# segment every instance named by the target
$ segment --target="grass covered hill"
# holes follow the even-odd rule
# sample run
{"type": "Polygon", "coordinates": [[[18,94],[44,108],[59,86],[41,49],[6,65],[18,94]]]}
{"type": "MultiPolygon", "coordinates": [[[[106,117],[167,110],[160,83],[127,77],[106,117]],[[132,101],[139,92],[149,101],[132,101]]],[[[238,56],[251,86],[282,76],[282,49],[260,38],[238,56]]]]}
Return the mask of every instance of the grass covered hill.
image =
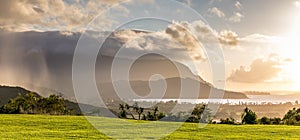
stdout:
{"type": "MultiPolygon", "coordinates": [[[[0,86],[0,105],[4,105],[4,104],[8,103],[9,100],[13,98],[16,98],[20,93],[23,97],[26,94],[32,92],[30,91],[20,87],[14,87],[4,86],[0,86]]],[[[38,97],[40,97],[40,95],[34,92],[31,93],[35,94],[38,97]]]]}
{"type": "MultiPolygon", "coordinates": [[[[0,106],[4,106],[3,105],[8,103],[10,99],[14,99],[14,98],[18,97],[19,93],[22,96],[27,95],[25,94],[31,93],[35,95],[37,97],[42,97],[41,95],[35,92],[30,91],[21,87],[20,87],[1,86],[0,87],[0,106]]],[[[76,115],[83,114],[83,113],[92,115],[94,115],[89,113],[98,113],[100,109],[96,107],[90,105],[82,104],[78,104],[78,103],[67,100],[64,100],[64,104],[66,105],[67,109],[71,110],[71,114],[76,115]],[[80,108],[80,107],[85,108],[83,109],[87,112],[82,112],[80,108]]]]}

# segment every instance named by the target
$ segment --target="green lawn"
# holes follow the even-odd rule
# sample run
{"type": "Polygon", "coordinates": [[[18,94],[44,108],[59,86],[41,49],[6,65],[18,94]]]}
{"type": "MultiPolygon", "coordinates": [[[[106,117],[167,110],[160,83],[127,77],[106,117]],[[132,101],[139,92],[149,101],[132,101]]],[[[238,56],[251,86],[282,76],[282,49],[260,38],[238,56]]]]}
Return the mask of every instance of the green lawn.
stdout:
{"type": "MultiPolygon", "coordinates": [[[[103,132],[111,136],[118,134],[117,138],[124,139],[132,139],[133,134],[129,132],[134,132],[135,138],[140,139],[147,139],[156,138],[155,136],[168,131],[165,127],[167,126],[174,127],[178,125],[178,123],[164,122],[150,122],[154,124],[146,127],[137,127],[128,125],[133,123],[138,125],[149,124],[149,122],[126,120],[104,118],[98,117],[89,117],[89,120],[95,124],[93,127],[83,116],[57,116],[35,115],[0,115],[0,139],[105,139],[110,138],[102,133],[103,132]],[[96,128],[100,129],[101,132],[100,133],[96,128]]],[[[300,139],[300,126],[272,125],[209,125],[200,129],[198,124],[185,123],[185,124],[164,139],[300,139]]]]}

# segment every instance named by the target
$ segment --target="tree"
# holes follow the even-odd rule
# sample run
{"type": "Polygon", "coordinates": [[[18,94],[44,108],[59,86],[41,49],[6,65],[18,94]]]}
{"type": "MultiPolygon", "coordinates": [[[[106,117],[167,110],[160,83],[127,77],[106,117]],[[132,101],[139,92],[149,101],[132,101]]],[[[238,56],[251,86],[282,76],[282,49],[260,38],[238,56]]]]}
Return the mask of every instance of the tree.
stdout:
{"type": "Polygon", "coordinates": [[[13,114],[19,114],[23,112],[23,108],[24,100],[21,94],[19,94],[16,98],[10,99],[9,102],[1,107],[1,111],[2,113],[13,114]]]}
{"type": "Polygon", "coordinates": [[[290,125],[297,125],[295,124],[299,125],[300,123],[300,108],[296,109],[297,108],[293,108],[293,109],[288,111],[285,115],[283,119],[284,123],[290,125]]]}
{"type": "Polygon", "coordinates": [[[38,99],[35,94],[31,93],[29,93],[24,96],[24,101],[23,108],[25,113],[27,114],[31,114],[35,113],[35,109],[37,108],[37,103],[38,99]]]}
{"type": "Polygon", "coordinates": [[[125,106],[125,107],[129,113],[131,115],[132,119],[136,119],[131,110],[129,110],[133,107],[131,106],[126,103],[125,106]]]}
{"type": "Polygon", "coordinates": [[[150,111],[148,111],[146,116],[146,120],[155,121],[159,119],[160,119],[161,115],[160,117],[158,113],[159,111],[159,110],[158,106],[155,106],[154,109],[150,109],[154,112],[153,113],[150,111]]]}
{"type": "Polygon", "coordinates": [[[155,106],[153,114],[154,118],[154,120],[158,120],[158,114],[156,114],[160,111],[159,110],[158,106],[155,106]]]}
{"type": "Polygon", "coordinates": [[[249,109],[248,108],[247,106],[244,110],[244,112],[242,116],[241,115],[242,120],[242,124],[256,124],[257,122],[257,117],[256,113],[249,109]]]}
{"type": "Polygon", "coordinates": [[[66,105],[65,107],[64,101],[63,99],[56,95],[51,95],[47,98],[45,99],[47,100],[43,100],[46,102],[46,110],[47,114],[52,114],[57,115],[62,114],[66,114],[67,112],[66,105]]]}
{"type": "Polygon", "coordinates": [[[119,117],[122,118],[127,118],[126,114],[126,110],[125,105],[121,104],[119,104],[119,111],[120,109],[119,117]]]}
{"type": "Polygon", "coordinates": [[[262,117],[260,120],[260,124],[271,124],[271,123],[270,119],[266,117],[262,117]]]}
{"type": "Polygon", "coordinates": [[[153,121],[154,120],[154,116],[153,115],[149,110],[146,117],[147,120],[149,120],[153,121]]]}
{"type": "Polygon", "coordinates": [[[207,108],[206,110],[206,105],[196,105],[193,110],[190,117],[187,120],[187,122],[192,122],[199,123],[197,122],[205,123],[209,122],[211,117],[211,114],[209,109],[207,108]]]}
{"type": "Polygon", "coordinates": [[[283,119],[285,120],[288,119],[292,118],[292,116],[294,116],[297,112],[296,113],[296,108],[292,108],[294,109],[288,111],[285,115],[283,119]]]}
{"type": "Polygon", "coordinates": [[[58,115],[65,114],[69,113],[69,111],[66,107],[64,99],[56,95],[50,95],[48,98],[38,97],[33,93],[29,93],[23,96],[20,94],[15,98],[9,100],[9,102],[1,107],[0,110],[1,113],[14,114],[18,114],[22,113],[23,114],[53,114],[58,115]]]}
{"type": "Polygon", "coordinates": [[[298,113],[294,115],[295,120],[298,122],[300,121],[300,113],[298,113]]]}
{"type": "Polygon", "coordinates": [[[145,108],[139,107],[137,102],[135,102],[134,106],[133,104],[133,108],[138,114],[138,119],[141,120],[141,115],[144,111],[144,109],[145,108]]]}
{"type": "Polygon", "coordinates": [[[119,116],[121,118],[127,118],[127,115],[131,115],[132,119],[136,119],[135,116],[138,115],[138,119],[141,120],[146,120],[155,121],[160,119],[166,116],[165,115],[165,114],[161,112],[159,112],[159,110],[158,106],[156,106],[152,109],[153,108],[144,108],[139,106],[137,102],[131,106],[127,104],[119,104],[119,111],[120,109],[119,116]],[[147,112],[146,114],[142,114],[146,111],[144,110],[147,110],[147,112]],[[136,114],[133,114],[134,113],[136,114]]]}

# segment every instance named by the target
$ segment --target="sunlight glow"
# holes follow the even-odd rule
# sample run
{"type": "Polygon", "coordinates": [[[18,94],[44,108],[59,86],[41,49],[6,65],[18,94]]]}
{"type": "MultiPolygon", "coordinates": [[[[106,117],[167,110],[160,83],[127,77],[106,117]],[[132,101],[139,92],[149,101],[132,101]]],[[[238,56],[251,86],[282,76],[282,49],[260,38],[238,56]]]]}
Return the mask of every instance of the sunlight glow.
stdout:
{"type": "Polygon", "coordinates": [[[296,7],[300,8],[300,1],[296,1],[295,4],[296,7]]]}
{"type": "Polygon", "coordinates": [[[296,0],[295,4],[299,9],[291,21],[291,29],[288,33],[284,38],[281,44],[280,43],[281,48],[279,53],[286,58],[292,59],[291,60],[289,63],[288,61],[285,67],[283,68],[285,72],[286,80],[291,81],[293,84],[291,88],[295,90],[299,90],[300,88],[300,41],[300,2],[296,0]]]}
{"type": "Polygon", "coordinates": [[[300,44],[299,40],[300,32],[296,32],[286,37],[285,40],[282,45],[283,45],[280,53],[286,58],[290,59],[289,62],[283,62],[286,63],[283,68],[283,69],[285,72],[285,77],[282,78],[293,83],[291,91],[292,90],[299,90],[300,88],[300,54],[299,56],[300,48],[300,44]]]}
{"type": "MultiPolygon", "coordinates": [[[[300,89],[300,54],[299,56],[300,50],[300,26],[296,26],[298,27],[294,27],[294,31],[291,32],[286,38],[283,44],[284,45],[283,48],[282,53],[286,53],[285,54],[286,57],[291,59],[291,62],[288,62],[288,63],[285,69],[286,69],[289,78],[293,81],[294,85],[293,89],[294,88],[300,89]]],[[[297,25],[300,25],[300,21],[299,24],[297,25]]]]}

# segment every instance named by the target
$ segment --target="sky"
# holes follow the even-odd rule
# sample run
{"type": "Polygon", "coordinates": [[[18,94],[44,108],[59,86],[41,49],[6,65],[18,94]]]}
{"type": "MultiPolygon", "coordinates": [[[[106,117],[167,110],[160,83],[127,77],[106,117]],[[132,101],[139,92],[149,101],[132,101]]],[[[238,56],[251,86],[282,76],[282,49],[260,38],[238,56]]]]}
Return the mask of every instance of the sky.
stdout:
{"type": "MultiPolygon", "coordinates": [[[[187,34],[179,26],[183,26],[191,30],[193,35],[205,46],[202,40],[207,40],[209,35],[218,40],[224,55],[226,89],[242,91],[249,90],[258,90],[262,91],[279,90],[300,90],[300,55],[298,55],[300,44],[299,40],[300,34],[300,1],[296,0],[183,0],[174,1],[170,0],[163,1],[151,0],[128,1],[127,3],[121,0],[55,0],[51,1],[37,0],[2,0],[0,6],[0,31],[15,32],[36,31],[41,32],[52,31],[81,32],[87,29],[92,30],[108,31],[121,24],[120,28],[142,29],[153,31],[152,37],[165,36],[162,31],[174,38],[182,44],[191,45],[192,40],[187,41],[181,38],[181,34],[187,34]],[[123,24],[129,19],[133,19],[136,17],[148,17],[148,19],[138,20],[123,24]],[[152,20],[153,17],[159,17],[158,19],[152,20]]],[[[212,83],[212,74],[209,67],[208,61],[196,62],[200,75],[212,83]]],[[[205,51],[202,50],[193,43],[194,47],[186,47],[193,59],[200,58],[205,58],[205,51]]]]}

